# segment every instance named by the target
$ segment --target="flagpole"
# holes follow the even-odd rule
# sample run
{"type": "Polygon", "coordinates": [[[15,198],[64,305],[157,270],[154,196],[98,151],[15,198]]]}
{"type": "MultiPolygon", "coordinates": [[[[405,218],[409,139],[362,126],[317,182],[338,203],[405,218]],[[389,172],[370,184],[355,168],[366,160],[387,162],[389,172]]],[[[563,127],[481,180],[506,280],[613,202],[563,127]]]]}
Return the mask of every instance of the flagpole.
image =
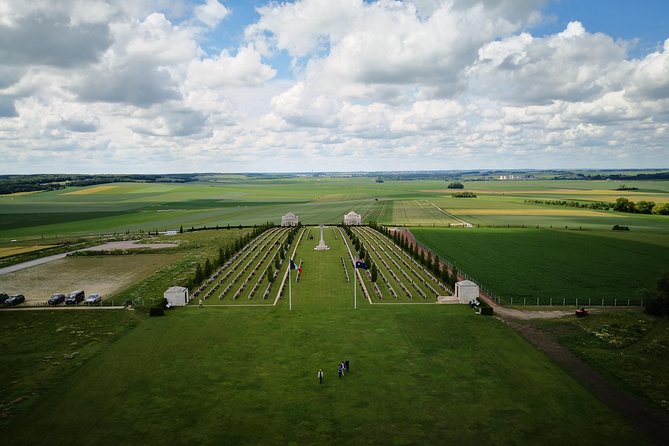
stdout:
{"type": "Polygon", "coordinates": [[[288,267],[289,271],[289,311],[292,311],[292,289],[291,272],[291,267],[290,262],[288,267]]]}

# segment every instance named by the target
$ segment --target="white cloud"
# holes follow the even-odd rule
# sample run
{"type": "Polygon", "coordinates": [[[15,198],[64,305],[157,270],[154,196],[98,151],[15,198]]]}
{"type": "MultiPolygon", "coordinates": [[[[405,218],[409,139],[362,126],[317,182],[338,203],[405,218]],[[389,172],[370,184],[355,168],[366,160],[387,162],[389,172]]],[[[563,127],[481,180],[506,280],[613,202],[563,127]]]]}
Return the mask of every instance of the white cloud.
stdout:
{"type": "Polygon", "coordinates": [[[113,157],[116,171],[150,171],[219,170],[337,170],[538,167],[574,166],[575,162],[594,167],[637,167],[669,164],[669,39],[661,49],[635,60],[628,57],[628,43],[590,30],[573,20],[559,33],[541,36],[532,35],[531,28],[540,19],[539,0],[418,0],[414,1],[308,0],[260,5],[259,19],[229,41],[215,40],[237,27],[235,13],[219,1],[145,0],[129,2],[78,0],[17,2],[0,0],[0,40],[14,43],[0,46],[0,165],[7,171],[104,171],[113,157]]]}
{"type": "Polygon", "coordinates": [[[246,86],[261,85],[273,78],[276,74],[276,70],[262,62],[259,53],[250,47],[241,47],[235,56],[231,56],[227,50],[223,50],[218,57],[191,61],[188,68],[187,82],[194,86],[205,86],[211,88],[218,88],[230,86],[246,86]]]}
{"type": "Polygon", "coordinates": [[[223,5],[218,2],[218,0],[206,0],[206,3],[195,8],[195,15],[196,19],[211,28],[215,27],[226,17],[227,17],[230,11],[223,5]]]}

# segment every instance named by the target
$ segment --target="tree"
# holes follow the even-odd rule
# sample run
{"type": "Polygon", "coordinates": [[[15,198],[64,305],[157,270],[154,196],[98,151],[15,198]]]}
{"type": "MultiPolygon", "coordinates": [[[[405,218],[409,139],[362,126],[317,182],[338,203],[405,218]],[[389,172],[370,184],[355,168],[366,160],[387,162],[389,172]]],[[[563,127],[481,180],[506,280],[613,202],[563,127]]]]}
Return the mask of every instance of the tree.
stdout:
{"type": "Polygon", "coordinates": [[[640,295],[645,304],[645,311],[646,313],[661,317],[669,317],[669,270],[668,272],[663,273],[657,281],[655,290],[641,290],[640,295]]]}
{"type": "Polygon", "coordinates": [[[203,273],[205,277],[209,277],[212,274],[213,270],[213,266],[211,261],[207,258],[204,266],[203,273]]]}
{"type": "Polygon", "coordinates": [[[448,184],[447,188],[450,189],[464,189],[464,185],[462,183],[458,182],[452,182],[448,184]]]}
{"type": "Polygon", "coordinates": [[[653,214],[662,215],[669,215],[669,203],[665,203],[661,204],[658,203],[653,207],[652,212],[653,214]]]}
{"type": "Polygon", "coordinates": [[[183,225],[180,225],[179,233],[181,233],[182,235],[183,231],[183,225]]]}
{"type": "Polygon", "coordinates": [[[198,262],[193,280],[194,285],[198,285],[202,283],[205,277],[203,270],[200,264],[198,262]]]}
{"type": "Polygon", "coordinates": [[[621,197],[616,200],[616,201],[613,207],[614,211],[623,212],[634,212],[635,210],[635,204],[626,198],[622,197],[621,197]]]}
{"type": "Polygon", "coordinates": [[[274,281],[274,277],[272,272],[269,268],[267,271],[267,279],[269,283],[272,283],[274,281]]]}
{"type": "Polygon", "coordinates": [[[651,214],[653,209],[655,205],[655,203],[651,201],[645,201],[643,200],[636,203],[636,211],[637,213],[646,214],[651,214]]]}
{"type": "Polygon", "coordinates": [[[378,275],[378,271],[376,266],[374,265],[372,265],[370,275],[371,273],[371,282],[375,283],[377,279],[378,275]]]}

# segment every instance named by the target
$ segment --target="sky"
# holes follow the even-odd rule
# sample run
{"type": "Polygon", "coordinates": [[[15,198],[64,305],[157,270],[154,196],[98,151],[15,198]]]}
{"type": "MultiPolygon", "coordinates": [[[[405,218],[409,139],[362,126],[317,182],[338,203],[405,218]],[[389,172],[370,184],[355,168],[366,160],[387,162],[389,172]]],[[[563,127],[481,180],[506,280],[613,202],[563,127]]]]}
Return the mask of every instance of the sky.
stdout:
{"type": "Polygon", "coordinates": [[[574,169],[669,168],[669,3],[665,0],[411,0],[298,0],[294,1],[236,0],[0,0],[0,174],[65,173],[300,172],[495,169],[574,169]]]}

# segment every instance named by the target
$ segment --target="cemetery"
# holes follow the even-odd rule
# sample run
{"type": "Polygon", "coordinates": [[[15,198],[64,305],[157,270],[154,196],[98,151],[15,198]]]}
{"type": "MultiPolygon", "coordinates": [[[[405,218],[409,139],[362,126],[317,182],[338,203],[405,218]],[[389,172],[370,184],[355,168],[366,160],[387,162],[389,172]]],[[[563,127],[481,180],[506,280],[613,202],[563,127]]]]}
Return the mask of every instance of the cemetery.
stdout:
{"type": "MultiPolygon", "coordinates": [[[[354,294],[360,291],[360,297],[369,303],[436,303],[440,297],[453,296],[453,291],[429,270],[380,231],[354,223],[349,226],[298,226],[285,225],[269,228],[253,238],[193,290],[192,304],[202,300],[205,306],[261,305],[277,305],[284,299],[290,299],[289,293],[310,293],[308,287],[301,289],[300,279],[302,272],[303,259],[307,258],[309,263],[333,262],[340,265],[338,277],[329,277],[331,286],[347,288],[355,281],[354,294]],[[290,272],[290,259],[294,262],[296,271],[290,272]],[[365,268],[356,267],[356,261],[361,261],[365,268]]],[[[309,275],[315,272],[310,267],[309,275]]]]}

